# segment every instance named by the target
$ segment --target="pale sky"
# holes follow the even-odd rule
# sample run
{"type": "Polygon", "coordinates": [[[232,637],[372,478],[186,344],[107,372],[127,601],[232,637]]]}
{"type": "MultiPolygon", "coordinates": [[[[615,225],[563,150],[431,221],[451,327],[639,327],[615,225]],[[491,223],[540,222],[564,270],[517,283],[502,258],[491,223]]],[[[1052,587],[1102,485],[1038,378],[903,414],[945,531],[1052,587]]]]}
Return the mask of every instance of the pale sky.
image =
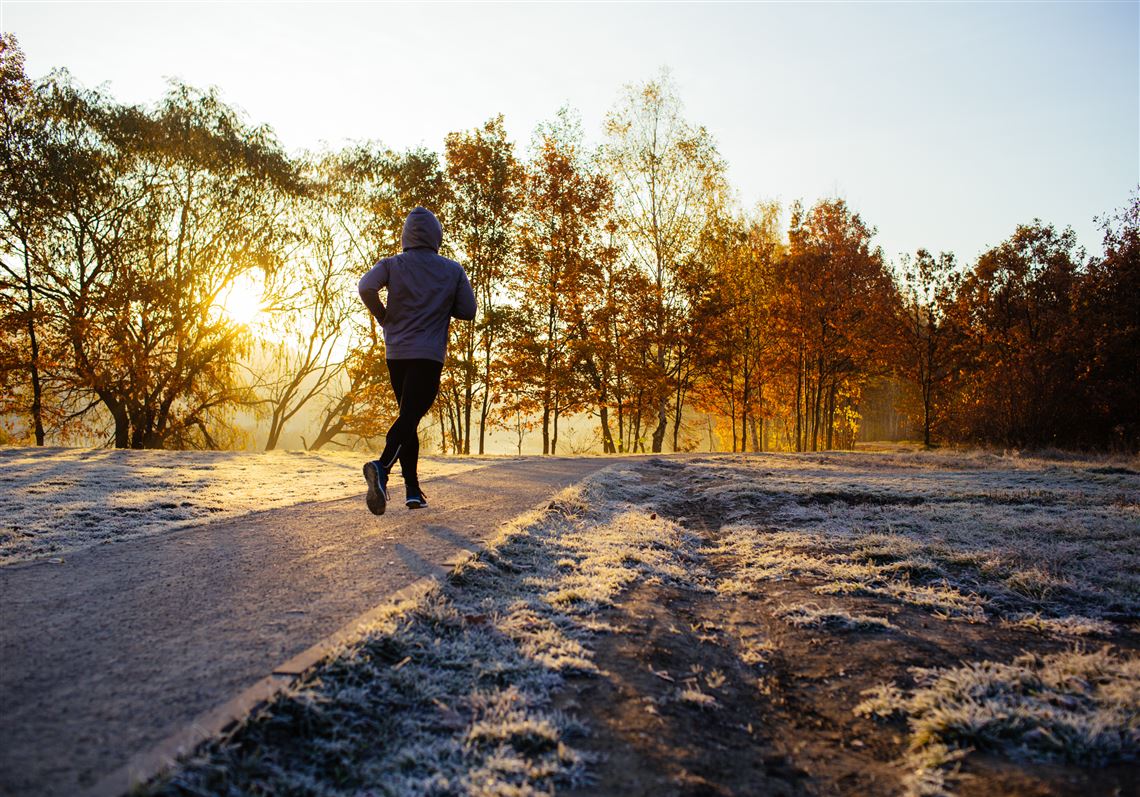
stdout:
{"type": "Polygon", "coordinates": [[[890,257],[921,247],[953,251],[967,263],[1035,217],[1074,229],[1089,251],[1100,252],[1100,235],[1092,218],[1123,206],[1140,181],[1140,3],[814,3],[438,4],[223,2],[25,2],[1,0],[0,25],[18,36],[33,78],[65,66],[86,86],[104,84],[123,103],[158,100],[169,76],[200,86],[216,86],[255,123],[268,123],[290,152],[370,138],[397,149],[421,144],[440,151],[446,132],[470,128],[501,112],[521,150],[536,125],[566,103],[580,110],[588,137],[600,140],[602,120],[625,84],[651,79],[664,66],[671,70],[691,121],[706,126],[717,140],[742,203],[840,195],[880,231],[876,239],[890,257]]]}

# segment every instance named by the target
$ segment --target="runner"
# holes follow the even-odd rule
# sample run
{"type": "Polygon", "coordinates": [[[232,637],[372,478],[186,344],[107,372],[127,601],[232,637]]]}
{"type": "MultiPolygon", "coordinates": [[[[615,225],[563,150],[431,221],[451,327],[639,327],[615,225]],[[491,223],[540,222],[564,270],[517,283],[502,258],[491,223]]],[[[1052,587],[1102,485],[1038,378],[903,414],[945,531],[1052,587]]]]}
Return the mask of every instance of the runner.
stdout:
{"type": "Polygon", "coordinates": [[[434,213],[419,205],[407,216],[402,233],[402,253],[379,261],[359,282],[358,289],[361,299],[383,329],[389,375],[399,407],[399,415],[387,433],[385,448],[378,459],[362,466],[368,486],[366,502],[371,513],[382,516],[389,501],[388,476],[398,459],[406,490],[406,507],[425,508],[428,502],[418,482],[417,469],[419,446],[417,425],[436,399],[445,356],[450,319],[474,320],[477,305],[470,283],[461,264],[438,255],[443,230],[434,213]],[[387,287],[387,308],[379,297],[379,289],[387,287]]]}

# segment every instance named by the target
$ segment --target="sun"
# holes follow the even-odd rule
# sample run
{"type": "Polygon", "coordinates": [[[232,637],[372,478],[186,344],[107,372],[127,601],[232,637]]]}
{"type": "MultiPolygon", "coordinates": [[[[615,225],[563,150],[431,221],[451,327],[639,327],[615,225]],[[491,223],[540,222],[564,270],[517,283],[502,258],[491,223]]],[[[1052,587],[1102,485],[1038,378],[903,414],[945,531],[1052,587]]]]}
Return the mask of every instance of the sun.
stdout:
{"type": "Polygon", "coordinates": [[[248,327],[256,323],[264,308],[264,285],[260,275],[245,273],[238,276],[223,292],[221,298],[221,308],[224,314],[236,324],[248,327]]]}

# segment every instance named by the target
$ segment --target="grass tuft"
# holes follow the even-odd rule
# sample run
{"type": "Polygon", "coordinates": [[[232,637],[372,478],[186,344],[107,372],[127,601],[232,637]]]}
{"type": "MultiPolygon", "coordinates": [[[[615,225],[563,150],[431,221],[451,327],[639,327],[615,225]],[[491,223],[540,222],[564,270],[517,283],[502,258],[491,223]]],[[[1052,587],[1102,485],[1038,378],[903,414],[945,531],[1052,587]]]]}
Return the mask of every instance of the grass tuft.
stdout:
{"type": "Polygon", "coordinates": [[[1026,654],[1009,663],[982,661],[947,669],[914,670],[917,685],[909,690],[890,683],[868,691],[854,712],[867,716],[905,719],[910,729],[910,763],[914,770],[913,790],[927,794],[931,784],[944,784],[945,769],[970,748],[1004,754],[1016,759],[1093,766],[1134,759],[1140,750],[1140,656],[1116,654],[1107,646],[1097,651],[1074,650],[1045,656],[1026,654]]]}
{"type": "Polygon", "coordinates": [[[888,630],[896,628],[884,618],[869,615],[853,614],[839,608],[824,608],[814,605],[803,605],[805,606],[781,607],[777,610],[776,615],[795,628],[810,628],[850,630],[888,630]]]}

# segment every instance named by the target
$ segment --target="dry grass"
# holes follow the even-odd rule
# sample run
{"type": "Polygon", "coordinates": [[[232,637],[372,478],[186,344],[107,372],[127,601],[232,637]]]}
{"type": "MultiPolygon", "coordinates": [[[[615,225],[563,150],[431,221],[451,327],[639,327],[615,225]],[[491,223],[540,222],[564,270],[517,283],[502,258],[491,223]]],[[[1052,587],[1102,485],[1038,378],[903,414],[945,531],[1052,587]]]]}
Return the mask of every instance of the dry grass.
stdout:
{"type": "Polygon", "coordinates": [[[808,457],[721,458],[705,461],[688,476],[696,494],[726,509],[716,554],[725,558],[734,574],[717,585],[725,595],[761,592],[765,581],[796,577],[814,582],[819,595],[866,594],[920,607],[944,618],[979,623],[995,618],[1050,634],[1107,633],[1117,620],[1140,613],[1140,477],[1129,467],[1076,460],[1005,457],[977,452],[959,455],[910,453],[889,455],[831,454],[808,457]]]}
{"type": "MultiPolygon", "coordinates": [[[[1087,461],[1060,456],[1030,458],[973,452],[966,454],[821,455],[816,457],[764,457],[709,460],[687,474],[696,494],[722,509],[726,521],[709,552],[727,575],[715,585],[720,594],[763,596],[770,582],[791,579],[807,583],[819,595],[860,595],[919,608],[942,620],[991,623],[1056,638],[1111,637],[1140,610],[1140,478],[1134,461],[1087,461]]],[[[904,718],[911,730],[908,787],[913,794],[952,794],[957,763],[975,748],[1030,761],[1050,760],[1085,766],[1134,758],[1140,750],[1140,659],[1104,650],[1092,653],[1078,650],[1055,656],[1025,656],[1012,662],[982,661],[943,670],[918,671],[918,686],[908,691],[890,683],[871,694],[858,711],[904,718]]],[[[888,621],[807,603],[779,608],[775,614],[793,626],[836,631],[885,629],[888,621]]]]}
{"type": "MultiPolygon", "coordinates": [[[[855,545],[831,540],[822,534],[772,531],[765,532],[746,525],[736,525],[722,530],[723,537],[711,553],[729,558],[734,575],[719,582],[717,589],[724,594],[755,594],[763,590],[763,582],[788,578],[805,578],[821,582],[813,589],[821,595],[857,594],[878,596],[925,608],[942,617],[984,623],[986,598],[974,591],[968,591],[939,576],[940,570],[928,560],[897,558],[892,554],[876,559],[875,546],[885,546],[881,534],[855,545]]],[[[905,538],[899,541],[898,549],[904,550],[913,543],[905,538]]]]}
{"type": "Polygon", "coordinates": [[[860,614],[853,614],[841,608],[824,608],[814,605],[783,606],[775,613],[780,619],[797,628],[813,628],[835,630],[887,630],[895,628],[886,618],[860,614]]]}
{"type": "Polygon", "coordinates": [[[1037,613],[1029,613],[1022,615],[1015,615],[1002,622],[1006,627],[1028,629],[1047,634],[1081,637],[1092,636],[1112,636],[1118,629],[1115,624],[1105,621],[1077,615],[1070,615],[1062,617],[1043,617],[1037,613]]]}
{"type": "Polygon", "coordinates": [[[883,718],[902,717],[910,729],[911,791],[922,794],[948,792],[948,767],[970,749],[1001,753],[1015,759],[1060,762],[1093,767],[1116,761],[1134,759],[1140,744],[1140,657],[1117,655],[1108,647],[1095,651],[1075,650],[1047,656],[1024,655],[1009,663],[982,661],[942,670],[914,670],[917,684],[911,690],[888,684],[867,693],[867,700],[856,708],[857,713],[883,718]]]}

